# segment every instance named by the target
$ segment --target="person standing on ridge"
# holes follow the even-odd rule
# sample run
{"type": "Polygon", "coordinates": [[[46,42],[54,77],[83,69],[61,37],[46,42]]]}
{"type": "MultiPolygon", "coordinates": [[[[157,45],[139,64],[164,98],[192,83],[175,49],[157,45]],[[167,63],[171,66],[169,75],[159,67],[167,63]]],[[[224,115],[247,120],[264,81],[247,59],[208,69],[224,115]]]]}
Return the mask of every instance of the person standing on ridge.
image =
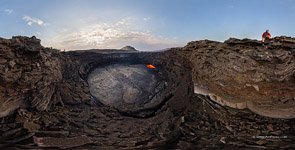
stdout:
{"type": "MultiPolygon", "coordinates": [[[[268,45],[270,43],[271,35],[269,32],[269,30],[266,30],[262,35],[262,43],[263,47],[265,44],[268,45]]],[[[266,46],[266,48],[267,48],[267,47],[266,46]]]]}

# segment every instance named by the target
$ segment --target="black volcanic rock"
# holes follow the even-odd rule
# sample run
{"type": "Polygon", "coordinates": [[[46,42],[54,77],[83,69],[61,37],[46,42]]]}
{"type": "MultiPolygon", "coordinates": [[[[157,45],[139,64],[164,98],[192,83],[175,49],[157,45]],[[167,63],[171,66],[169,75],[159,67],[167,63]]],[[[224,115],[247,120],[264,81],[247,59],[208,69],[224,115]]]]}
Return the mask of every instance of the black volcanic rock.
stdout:
{"type": "Polygon", "coordinates": [[[59,97],[58,92],[56,91],[58,83],[62,80],[61,67],[61,63],[60,54],[58,50],[48,49],[50,48],[45,48],[40,45],[40,40],[34,37],[30,38],[26,37],[22,37],[14,37],[10,40],[0,39],[0,80],[1,84],[0,89],[0,98],[1,96],[0,105],[0,117],[5,116],[16,109],[22,106],[23,107],[29,106],[38,110],[47,110],[51,104],[55,102],[59,97]]]}

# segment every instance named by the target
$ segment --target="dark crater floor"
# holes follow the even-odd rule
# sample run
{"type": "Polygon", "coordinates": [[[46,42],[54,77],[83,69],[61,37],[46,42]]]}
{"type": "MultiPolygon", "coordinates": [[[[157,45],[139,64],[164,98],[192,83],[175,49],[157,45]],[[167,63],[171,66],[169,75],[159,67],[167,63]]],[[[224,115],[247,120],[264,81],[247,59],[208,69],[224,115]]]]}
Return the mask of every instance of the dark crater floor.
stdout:
{"type": "Polygon", "coordinates": [[[130,104],[135,103],[143,104],[147,103],[148,97],[151,93],[149,92],[152,91],[157,87],[159,81],[158,81],[155,74],[144,65],[128,65],[117,64],[113,65],[110,65],[102,68],[98,68],[93,71],[88,77],[88,83],[90,88],[90,92],[99,100],[104,104],[112,106],[118,106],[124,103],[130,104]]]}
{"type": "Polygon", "coordinates": [[[89,86],[90,92],[93,97],[94,103],[98,105],[105,105],[114,107],[121,111],[126,111],[130,112],[140,109],[144,109],[152,106],[156,107],[164,101],[163,97],[161,97],[167,83],[164,79],[163,74],[157,69],[153,69],[149,68],[144,64],[126,64],[115,64],[104,66],[100,66],[95,69],[89,74],[87,79],[89,86]]]}

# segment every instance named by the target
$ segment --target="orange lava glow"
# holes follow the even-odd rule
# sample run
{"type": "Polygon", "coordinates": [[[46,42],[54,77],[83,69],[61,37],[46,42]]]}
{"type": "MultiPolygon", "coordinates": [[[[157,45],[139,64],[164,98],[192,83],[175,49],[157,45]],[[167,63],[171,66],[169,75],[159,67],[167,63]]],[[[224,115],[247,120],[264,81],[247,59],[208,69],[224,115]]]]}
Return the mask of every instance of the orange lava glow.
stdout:
{"type": "Polygon", "coordinates": [[[150,69],[156,69],[156,67],[154,65],[148,64],[145,66],[150,69]]]}

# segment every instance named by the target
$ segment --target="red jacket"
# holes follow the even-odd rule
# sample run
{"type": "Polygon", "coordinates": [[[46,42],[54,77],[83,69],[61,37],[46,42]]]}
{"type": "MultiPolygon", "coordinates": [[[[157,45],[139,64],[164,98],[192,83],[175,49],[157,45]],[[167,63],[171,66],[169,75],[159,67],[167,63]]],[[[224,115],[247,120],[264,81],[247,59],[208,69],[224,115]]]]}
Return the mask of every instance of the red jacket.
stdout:
{"type": "Polygon", "coordinates": [[[262,34],[262,38],[271,37],[271,34],[269,32],[265,32],[262,34]]]}

